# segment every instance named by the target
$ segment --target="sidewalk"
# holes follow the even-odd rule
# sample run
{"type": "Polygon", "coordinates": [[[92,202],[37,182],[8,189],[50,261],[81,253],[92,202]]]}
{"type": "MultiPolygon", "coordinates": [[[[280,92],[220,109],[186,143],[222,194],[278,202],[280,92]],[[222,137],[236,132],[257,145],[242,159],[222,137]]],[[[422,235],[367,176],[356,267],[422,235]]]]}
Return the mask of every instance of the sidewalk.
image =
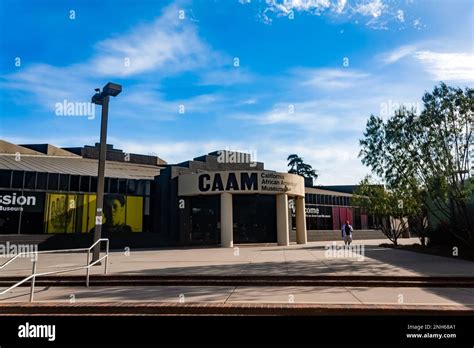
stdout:
{"type": "MultiPolygon", "coordinates": [[[[354,245],[364,247],[350,257],[328,257],[326,247],[331,246],[333,242],[311,242],[306,245],[291,245],[287,247],[254,245],[238,246],[234,248],[185,248],[145,250],[111,251],[110,256],[108,274],[160,275],[164,274],[175,275],[227,275],[234,274],[277,275],[384,275],[415,276],[419,275],[432,276],[474,276],[474,262],[469,261],[380,247],[378,245],[388,240],[377,240],[355,241],[354,245]]],[[[42,272],[77,267],[86,264],[86,253],[77,254],[48,254],[39,256],[37,272],[42,272]]],[[[32,264],[30,259],[20,258],[0,271],[0,276],[27,276],[31,274],[32,264]]],[[[96,266],[91,268],[91,274],[103,274],[103,267],[96,266]]],[[[408,244],[416,243],[419,239],[402,239],[401,243],[408,244]]],[[[85,274],[84,270],[64,274],[64,275],[85,274]]],[[[4,263],[8,259],[0,257],[0,263],[4,263]]],[[[342,246],[342,242],[337,242],[338,247],[342,246]]]]}
{"type": "MultiPolygon", "coordinates": [[[[65,304],[72,303],[129,302],[201,303],[266,303],[325,304],[379,304],[402,305],[437,305],[474,306],[474,288],[375,288],[353,287],[232,287],[206,286],[150,286],[106,287],[51,287],[37,286],[35,293],[35,303],[42,302],[53,302],[65,304]]],[[[28,302],[29,296],[29,287],[21,287],[15,289],[7,295],[1,296],[0,303],[15,302],[28,302]]]]}
{"type": "MultiPolygon", "coordinates": [[[[146,250],[114,251],[110,253],[109,275],[265,275],[343,275],[428,276],[474,276],[474,263],[468,261],[379,247],[385,240],[356,241],[356,245],[363,246],[352,258],[327,255],[326,250],[333,242],[312,242],[305,245],[291,245],[286,247],[254,245],[231,248],[185,248],[146,250]]],[[[35,302],[49,302],[61,304],[77,303],[120,302],[197,303],[241,304],[277,303],[282,304],[394,305],[474,306],[474,288],[366,287],[278,286],[145,286],[132,286],[50,287],[36,286],[35,302]]],[[[53,254],[39,256],[38,272],[76,267],[86,263],[86,254],[53,254]]],[[[0,276],[27,276],[31,274],[31,259],[19,259],[0,271],[0,276]]],[[[0,296],[0,303],[28,302],[29,287],[19,287],[6,295],[0,296]]],[[[93,267],[91,274],[102,274],[102,267],[93,267]]],[[[417,238],[401,241],[407,244],[417,243],[417,238]]],[[[84,275],[86,271],[76,271],[64,275],[78,274],[84,275]]]]}

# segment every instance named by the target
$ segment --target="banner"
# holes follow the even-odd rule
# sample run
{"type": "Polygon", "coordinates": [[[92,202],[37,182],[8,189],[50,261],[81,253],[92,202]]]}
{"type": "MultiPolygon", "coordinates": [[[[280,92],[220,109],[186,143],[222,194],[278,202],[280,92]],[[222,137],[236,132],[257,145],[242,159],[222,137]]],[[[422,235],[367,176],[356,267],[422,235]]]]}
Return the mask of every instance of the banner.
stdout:
{"type": "Polygon", "coordinates": [[[133,232],[141,232],[143,227],[142,225],[143,221],[143,197],[127,196],[126,200],[127,204],[126,215],[126,222],[131,228],[133,232]]]}
{"type": "MultiPolygon", "coordinates": [[[[47,208],[45,214],[45,219],[46,233],[73,233],[77,231],[79,233],[90,233],[94,231],[95,226],[96,204],[96,195],[91,194],[79,195],[55,194],[47,194],[47,208]]],[[[143,197],[135,196],[127,196],[119,194],[109,194],[104,196],[104,203],[102,220],[104,233],[112,233],[141,232],[143,228],[143,197]]]]}
{"type": "Polygon", "coordinates": [[[74,233],[77,200],[76,195],[60,194],[47,194],[47,207],[45,215],[46,229],[46,233],[74,233]]]}

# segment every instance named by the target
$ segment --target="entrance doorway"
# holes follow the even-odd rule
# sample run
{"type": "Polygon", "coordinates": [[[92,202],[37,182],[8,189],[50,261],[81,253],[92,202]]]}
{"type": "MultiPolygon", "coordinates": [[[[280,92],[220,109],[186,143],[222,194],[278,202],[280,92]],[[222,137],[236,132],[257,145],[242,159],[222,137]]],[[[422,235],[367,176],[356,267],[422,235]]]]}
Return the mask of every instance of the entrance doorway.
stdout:
{"type": "Polygon", "coordinates": [[[274,195],[241,195],[235,194],[233,197],[233,231],[234,243],[268,243],[277,241],[276,220],[276,200],[274,195]]]}
{"type": "Polygon", "coordinates": [[[220,228],[219,224],[220,214],[220,201],[219,196],[197,196],[191,198],[191,212],[190,216],[191,222],[190,243],[194,245],[203,245],[220,244],[220,228]]]}

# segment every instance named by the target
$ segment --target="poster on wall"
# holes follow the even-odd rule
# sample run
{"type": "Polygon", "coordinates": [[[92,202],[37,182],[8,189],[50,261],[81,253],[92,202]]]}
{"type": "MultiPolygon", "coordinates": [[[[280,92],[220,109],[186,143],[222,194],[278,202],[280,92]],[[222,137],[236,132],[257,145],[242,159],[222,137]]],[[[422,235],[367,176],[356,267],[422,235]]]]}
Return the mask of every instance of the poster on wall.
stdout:
{"type": "MultiPolygon", "coordinates": [[[[143,220],[143,197],[128,196],[117,194],[110,194],[104,196],[104,204],[102,220],[102,230],[106,233],[120,233],[141,232],[143,220]]],[[[93,232],[95,225],[96,195],[85,195],[82,212],[82,233],[93,232]]]]}
{"type": "Polygon", "coordinates": [[[47,194],[47,208],[45,213],[46,233],[74,233],[75,219],[77,203],[77,199],[76,195],[60,194],[47,194]]]}
{"type": "Polygon", "coordinates": [[[127,196],[126,199],[127,208],[126,211],[126,221],[129,226],[133,232],[142,232],[143,206],[143,197],[127,196]]]}
{"type": "Polygon", "coordinates": [[[90,195],[88,194],[83,196],[82,219],[82,226],[81,233],[87,233],[93,231],[95,224],[95,219],[96,199],[96,195],[90,195]]]}

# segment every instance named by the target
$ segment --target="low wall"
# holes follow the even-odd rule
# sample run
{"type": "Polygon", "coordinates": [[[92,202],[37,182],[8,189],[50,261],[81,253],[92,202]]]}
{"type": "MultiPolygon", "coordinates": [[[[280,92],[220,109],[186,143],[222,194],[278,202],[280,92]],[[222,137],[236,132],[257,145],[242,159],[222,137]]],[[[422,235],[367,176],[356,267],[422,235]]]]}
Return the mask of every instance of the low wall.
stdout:
{"type": "MultiPolygon", "coordinates": [[[[341,234],[341,230],[308,230],[307,233],[308,237],[308,241],[333,241],[342,240],[341,234]]],[[[379,230],[354,230],[353,235],[353,240],[374,239],[386,239],[385,235],[379,230]]],[[[296,242],[296,235],[295,230],[290,232],[290,242],[296,242]]]]}

